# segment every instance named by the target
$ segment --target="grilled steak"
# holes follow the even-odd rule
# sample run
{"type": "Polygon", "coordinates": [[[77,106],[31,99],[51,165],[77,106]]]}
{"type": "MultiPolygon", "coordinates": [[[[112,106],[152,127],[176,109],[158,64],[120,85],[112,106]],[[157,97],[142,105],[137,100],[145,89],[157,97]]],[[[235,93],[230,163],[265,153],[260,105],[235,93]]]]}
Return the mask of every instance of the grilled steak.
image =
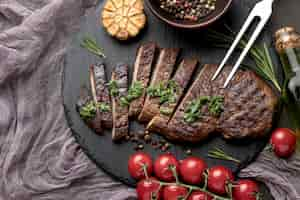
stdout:
{"type": "Polygon", "coordinates": [[[211,134],[215,132],[222,134],[226,138],[258,137],[264,135],[271,127],[274,113],[277,102],[277,98],[272,89],[253,72],[248,70],[245,71],[241,70],[238,71],[228,87],[225,89],[222,88],[223,84],[231,69],[230,67],[225,68],[215,81],[211,81],[211,78],[218,67],[214,65],[206,65],[201,71],[197,78],[189,90],[170,121],[165,127],[161,127],[160,133],[172,140],[179,141],[197,142],[206,138],[211,134]],[[209,114],[207,106],[203,106],[201,110],[201,118],[192,123],[187,123],[184,119],[185,111],[190,102],[201,96],[224,96],[224,109],[220,116],[218,117],[209,114]]]}
{"type": "MultiPolygon", "coordinates": [[[[91,66],[90,69],[94,75],[95,79],[95,83],[96,91],[97,102],[103,103],[111,108],[111,101],[107,85],[107,81],[105,71],[105,67],[103,63],[99,63],[91,66]]],[[[112,114],[111,110],[109,111],[101,112],[101,114],[102,124],[104,128],[112,128],[112,124],[113,120],[112,118],[112,114]]]]}
{"type": "Polygon", "coordinates": [[[112,73],[112,77],[111,80],[116,82],[117,90],[118,95],[112,96],[113,123],[112,138],[115,141],[119,140],[128,135],[129,122],[128,121],[128,106],[121,105],[121,103],[120,98],[127,95],[128,87],[128,66],[125,64],[117,64],[112,73]]]}
{"type": "MultiPolygon", "coordinates": [[[[88,104],[89,103],[93,101],[92,97],[90,94],[90,93],[89,89],[84,86],[83,85],[80,89],[80,95],[76,105],[76,109],[78,113],[80,113],[82,108],[88,104]]],[[[83,119],[87,125],[97,133],[102,133],[101,120],[101,115],[98,115],[96,114],[95,118],[91,119],[83,119]],[[100,124],[99,122],[100,120],[100,124]]]]}
{"type": "MultiPolygon", "coordinates": [[[[151,70],[154,60],[156,47],[155,43],[148,43],[146,44],[141,46],[138,50],[136,60],[134,66],[133,78],[132,82],[136,82],[137,81],[141,82],[142,86],[145,88],[147,88],[150,81],[151,74],[151,70]]],[[[129,114],[130,117],[135,117],[139,115],[142,109],[144,102],[146,94],[145,95],[146,91],[144,91],[143,95],[142,95],[138,98],[132,101],[130,105],[129,114]]]]}
{"type": "MultiPolygon", "coordinates": [[[[174,67],[179,53],[179,49],[171,48],[167,48],[161,50],[153,73],[150,85],[152,87],[165,82],[169,80],[171,76],[174,67]]],[[[149,97],[151,96],[147,95],[146,98],[143,108],[139,116],[139,121],[143,122],[147,122],[151,120],[155,115],[159,114],[159,98],[153,97],[149,97]]]]}
{"type": "Polygon", "coordinates": [[[147,130],[152,131],[159,131],[167,124],[173,113],[174,112],[176,107],[183,95],[186,89],[194,71],[195,71],[197,64],[197,59],[184,59],[180,64],[174,75],[172,79],[176,84],[178,86],[176,89],[174,103],[170,103],[166,102],[160,106],[160,114],[156,116],[148,123],[147,130]]]}

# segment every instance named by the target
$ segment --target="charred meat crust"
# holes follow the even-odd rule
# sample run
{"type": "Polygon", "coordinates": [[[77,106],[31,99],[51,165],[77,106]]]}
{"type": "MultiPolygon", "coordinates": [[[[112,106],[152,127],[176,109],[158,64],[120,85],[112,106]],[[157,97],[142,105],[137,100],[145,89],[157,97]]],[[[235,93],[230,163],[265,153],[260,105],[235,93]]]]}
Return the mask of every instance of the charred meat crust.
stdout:
{"type": "MultiPolygon", "coordinates": [[[[140,46],[137,52],[136,60],[134,66],[133,78],[132,82],[134,82],[138,81],[142,83],[143,88],[147,88],[150,82],[152,66],[155,58],[156,48],[156,44],[151,42],[140,46]]],[[[137,117],[140,113],[142,109],[144,102],[146,94],[146,90],[144,90],[143,94],[138,98],[132,101],[130,105],[129,114],[130,117],[137,117]]]]}
{"type": "Polygon", "coordinates": [[[117,64],[113,70],[111,80],[116,82],[118,89],[118,96],[114,97],[112,97],[113,123],[112,136],[113,141],[117,141],[120,140],[125,137],[128,133],[129,124],[128,119],[128,106],[121,106],[120,98],[127,95],[128,87],[128,65],[121,63],[117,64]]]}
{"type": "Polygon", "coordinates": [[[185,59],[181,62],[174,75],[172,79],[173,80],[174,80],[178,87],[176,90],[175,97],[175,102],[173,103],[165,103],[160,106],[160,109],[167,110],[171,114],[165,115],[167,114],[160,114],[154,117],[148,125],[147,130],[156,132],[164,129],[163,125],[164,127],[168,122],[176,108],[176,107],[180,101],[189,83],[196,68],[198,61],[197,59],[192,58],[190,59],[185,59]]]}
{"type": "Polygon", "coordinates": [[[278,99],[268,84],[265,82],[253,72],[248,70],[245,71],[239,70],[230,84],[225,90],[222,86],[231,69],[230,67],[226,67],[215,81],[211,82],[211,78],[217,67],[216,65],[206,65],[201,71],[197,78],[189,90],[170,121],[166,127],[161,128],[161,133],[171,140],[182,142],[198,142],[206,138],[211,134],[217,132],[223,135],[224,138],[235,139],[249,137],[253,138],[263,136],[271,128],[272,124],[273,116],[275,112],[278,99]],[[191,124],[187,124],[183,119],[185,108],[190,101],[200,96],[215,96],[220,95],[224,96],[224,110],[219,118],[214,117],[209,115],[205,107],[203,109],[201,118],[202,119],[191,124]]]}
{"type": "MultiPolygon", "coordinates": [[[[164,82],[169,80],[172,74],[180,49],[174,48],[166,48],[161,50],[153,73],[152,72],[152,77],[151,81],[150,86],[154,86],[160,83],[160,82],[164,82]]],[[[159,114],[159,98],[151,97],[147,94],[146,99],[143,108],[138,118],[140,122],[149,122],[155,115],[159,114]]]]}
{"type": "MultiPolygon", "coordinates": [[[[103,103],[107,105],[111,108],[111,101],[109,91],[107,86],[107,82],[105,70],[105,65],[102,63],[97,63],[91,67],[91,69],[94,74],[95,79],[96,93],[97,101],[103,103]]],[[[101,112],[102,124],[103,127],[106,128],[112,128],[113,121],[112,116],[112,112],[110,111],[106,112],[101,112]]]]}

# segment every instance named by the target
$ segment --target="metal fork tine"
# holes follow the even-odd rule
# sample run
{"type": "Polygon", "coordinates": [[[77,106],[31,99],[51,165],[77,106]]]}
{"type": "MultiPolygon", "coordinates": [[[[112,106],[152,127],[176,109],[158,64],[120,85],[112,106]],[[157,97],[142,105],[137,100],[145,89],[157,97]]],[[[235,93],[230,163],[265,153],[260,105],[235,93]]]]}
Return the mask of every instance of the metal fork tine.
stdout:
{"type": "Polygon", "coordinates": [[[257,26],[256,30],[253,33],[247,44],[237,61],[229,75],[223,87],[226,88],[230,81],[233,77],[246,56],[248,52],[256,40],[260,33],[264,27],[268,20],[268,18],[264,19],[261,19],[261,20],[257,26]]]}
{"type": "Polygon", "coordinates": [[[215,80],[224,67],[231,55],[234,51],[237,46],[245,33],[251,24],[251,23],[255,17],[256,16],[253,9],[247,19],[237,36],[227,53],[226,55],[219,66],[212,79],[213,80],[215,80]]]}

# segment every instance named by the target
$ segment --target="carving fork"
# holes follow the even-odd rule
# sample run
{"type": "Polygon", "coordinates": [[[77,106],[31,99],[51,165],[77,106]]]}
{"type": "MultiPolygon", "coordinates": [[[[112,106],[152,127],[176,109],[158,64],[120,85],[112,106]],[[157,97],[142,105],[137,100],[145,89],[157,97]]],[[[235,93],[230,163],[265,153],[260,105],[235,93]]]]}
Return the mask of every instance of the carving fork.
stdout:
{"type": "Polygon", "coordinates": [[[229,75],[223,87],[226,88],[230,81],[233,77],[249,51],[253,45],[259,35],[268,21],[272,14],[272,9],[273,1],[275,0],[262,0],[255,5],[247,19],[227,53],[225,57],[219,66],[212,79],[213,80],[215,80],[222,70],[230,57],[239,43],[245,33],[255,18],[258,17],[260,20],[257,26],[249,40],[246,46],[243,50],[241,54],[229,75]]]}

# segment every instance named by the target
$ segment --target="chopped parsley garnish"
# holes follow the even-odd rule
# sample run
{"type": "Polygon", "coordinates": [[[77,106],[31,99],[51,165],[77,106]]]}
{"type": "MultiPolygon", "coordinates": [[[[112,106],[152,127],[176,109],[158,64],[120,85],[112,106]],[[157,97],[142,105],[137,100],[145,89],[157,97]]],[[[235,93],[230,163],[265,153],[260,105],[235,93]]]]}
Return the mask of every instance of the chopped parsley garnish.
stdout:
{"type": "Polygon", "coordinates": [[[137,82],[133,82],[130,88],[129,88],[127,96],[124,96],[120,98],[121,107],[122,106],[129,106],[132,101],[138,98],[143,94],[144,88],[141,82],[139,81],[135,81],[137,82]]]}
{"type": "Polygon", "coordinates": [[[148,95],[151,97],[159,97],[159,101],[160,105],[166,103],[175,103],[176,101],[175,94],[178,87],[177,83],[173,80],[170,80],[165,83],[164,82],[160,82],[159,84],[152,86],[150,86],[147,90],[148,95]]]}
{"type": "Polygon", "coordinates": [[[82,119],[86,120],[90,120],[94,118],[95,118],[97,112],[97,108],[102,112],[109,112],[111,108],[110,107],[110,106],[104,103],[100,102],[96,104],[92,101],[90,101],[80,109],[80,115],[82,119]]]}
{"type": "Polygon", "coordinates": [[[217,117],[219,117],[223,110],[224,97],[216,96],[211,97],[207,96],[202,96],[190,102],[185,111],[184,116],[184,121],[188,123],[192,123],[196,121],[201,118],[201,110],[206,104],[208,107],[208,109],[209,113],[217,117]]]}
{"type": "Polygon", "coordinates": [[[108,86],[110,93],[111,96],[115,97],[119,95],[119,92],[117,82],[115,80],[111,80],[108,84],[108,86]]]}

